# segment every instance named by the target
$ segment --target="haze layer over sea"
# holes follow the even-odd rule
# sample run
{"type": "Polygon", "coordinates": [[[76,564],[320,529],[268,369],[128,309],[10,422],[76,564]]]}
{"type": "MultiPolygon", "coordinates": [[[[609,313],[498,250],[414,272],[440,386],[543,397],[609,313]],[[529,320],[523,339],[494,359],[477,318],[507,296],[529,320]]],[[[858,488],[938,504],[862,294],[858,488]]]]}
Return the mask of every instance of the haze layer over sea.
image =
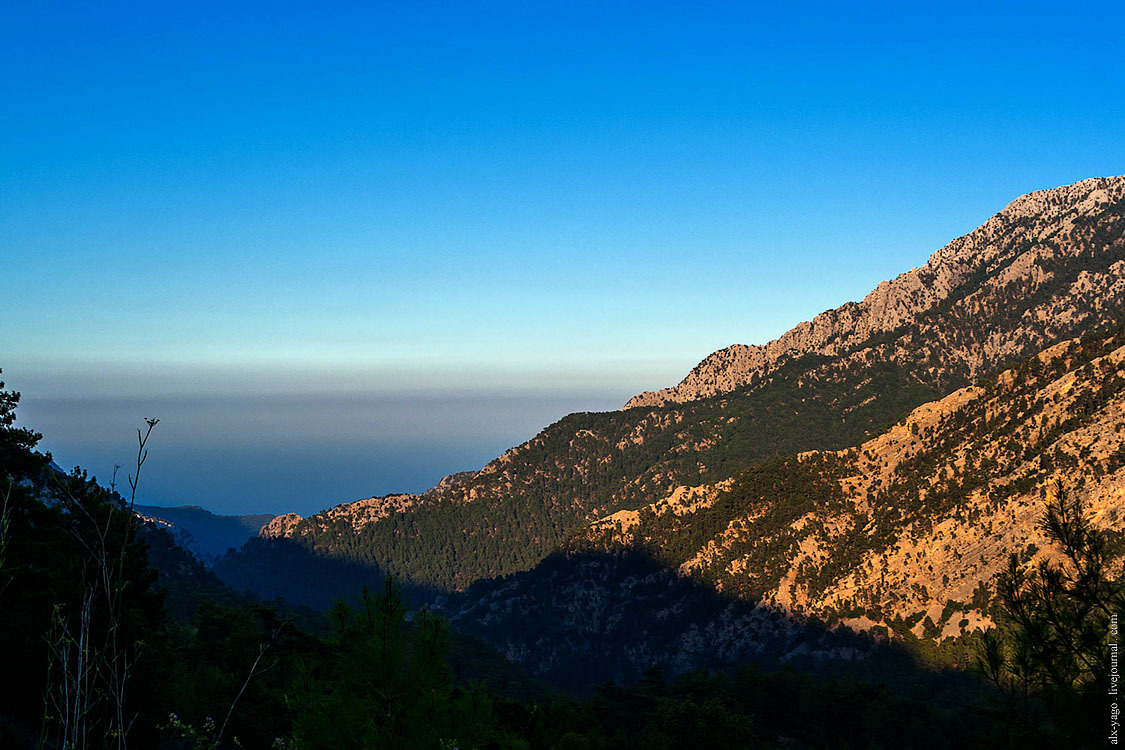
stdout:
{"type": "Polygon", "coordinates": [[[619,409],[630,394],[624,390],[524,391],[412,392],[328,394],[145,396],[38,396],[25,392],[19,408],[20,423],[45,434],[39,449],[51,451],[57,464],[68,470],[78,464],[107,485],[115,464],[121,464],[117,485],[127,491],[126,474],[135,471],[137,449],[136,430],[148,416],[160,419],[149,443],[150,455],[142,470],[137,502],[161,506],[198,505],[223,514],[300,512],[303,516],[343,502],[391,492],[423,492],[446,474],[478,469],[507,449],[532,437],[542,428],[571,412],[619,409]]]}

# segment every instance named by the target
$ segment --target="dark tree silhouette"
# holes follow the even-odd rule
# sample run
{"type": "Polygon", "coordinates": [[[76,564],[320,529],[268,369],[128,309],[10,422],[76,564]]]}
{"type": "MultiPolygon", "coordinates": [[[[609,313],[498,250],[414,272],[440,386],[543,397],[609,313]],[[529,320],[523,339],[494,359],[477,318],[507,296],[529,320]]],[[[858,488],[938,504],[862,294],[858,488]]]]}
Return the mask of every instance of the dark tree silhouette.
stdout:
{"type": "Polygon", "coordinates": [[[985,635],[980,648],[979,665],[999,689],[1019,731],[1041,745],[1066,747],[1084,746],[1090,732],[1100,732],[1109,708],[1105,698],[1109,685],[1109,618],[1125,609],[1125,586],[1110,576],[1111,543],[1108,535],[1093,526],[1081,496],[1073,496],[1061,482],[1056,482],[1040,527],[1058,549],[1057,558],[1045,557],[1029,570],[1025,570],[1014,553],[997,584],[1002,627],[985,635]]]}

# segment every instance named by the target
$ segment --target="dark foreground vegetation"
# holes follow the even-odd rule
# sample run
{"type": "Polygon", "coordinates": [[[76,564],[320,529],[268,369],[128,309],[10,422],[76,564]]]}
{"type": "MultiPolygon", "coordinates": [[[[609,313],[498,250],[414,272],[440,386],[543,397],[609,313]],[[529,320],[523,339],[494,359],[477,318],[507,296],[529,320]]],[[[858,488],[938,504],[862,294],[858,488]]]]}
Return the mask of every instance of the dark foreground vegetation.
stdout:
{"type": "Polygon", "coordinates": [[[412,610],[390,579],[323,613],[249,599],[230,590],[163,532],[143,525],[130,512],[154,419],[139,434],[138,458],[128,475],[129,498],[77,471],[62,476],[35,450],[39,435],[13,426],[18,394],[0,393],[0,748],[536,748],[829,747],[833,748],[1080,747],[1102,744],[1107,673],[1103,623],[1107,613],[1122,610],[1121,587],[1108,581],[1106,541],[1086,525],[1081,508],[1061,494],[1045,521],[1067,562],[1024,574],[1014,565],[999,589],[1008,626],[979,643],[979,669],[943,671],[940,662],[882,675],[876,664],[838,665],[813,671],[748,664],[732,672],[688,673],[673,678],[653,669],[631,686],[605,684],[578,699],[531,682],[482,643],[452,633],[444,621],[425,610],[412,610]]]}

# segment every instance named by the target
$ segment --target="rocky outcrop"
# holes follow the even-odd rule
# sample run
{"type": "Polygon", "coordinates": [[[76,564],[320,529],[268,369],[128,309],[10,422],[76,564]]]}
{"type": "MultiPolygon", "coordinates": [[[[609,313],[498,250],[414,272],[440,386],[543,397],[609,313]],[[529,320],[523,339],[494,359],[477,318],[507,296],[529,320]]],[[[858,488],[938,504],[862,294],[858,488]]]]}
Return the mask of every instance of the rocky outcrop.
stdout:
{"type": "Polygon", "coordinates": [[[402,493],[368,498],[336,506],[319,515],[329,521],[340,519],[348,521],[356,530],[385,518],[394,513],[403,511],[413,506],[418,500],[418,496],[410,493],[402,493]]]}
{"type": "Polygon", "coordinates": [[[433,487],[423,493],[426,497],[439,494],[471,479],[477,474],[473,471],[464,471],[446,475],[433,487]]]}
{"type": "Polygon", "coordinates": [[[290,536],[296,527],[303,519],[298,513],[289,513],[275,517],[261,528],[259,532],[259,537],[267,539],[278,538],[284,538],[290,536]]]}
{"type": "Polygon", "coordinates": [[[404,511],[415,505],[419,500],[419,495],[403,493],[367,498],[348,503],[344,503],[305,519],[294,513],[285,514],[274,519],[260,530],[259,536],[265,538],[285,538],[298,536],[314,528],[325,528],[338,522],[346,523],[354,531],[358,531],[370,524],[375,523],[395,513],[404,511]]]}
{"type": "MultiPolygon", "coordinates": [[[[1045,261],[1062,256],[1081,257],[1085,252],[1075,228],[1125,199],[1125,176],[1089,179],[1072,185],[1031,193],[1018,198],[980,227],[934,253],[926,265],[881,283],[859,303],[850,302],[800,324],[765,346],[735,345],[716,352],[704,359],[675,387],[640,394],[630,399],[625,408],[660,406],[719,395],[748,385],[767,374],[781,361],[810,353],[837,358],[876,337],[908,326],[922,324],[925,314],[946,303],[960,304],[967,313],[975,312],[972,297],[986,298],[989,291],[1018,283],[1031,291],[1052,282],[1052,274],[1044,269],[1045,261]]],[[[1091,254],[1089,271],[1081,273],[1055,296],[1026,310],[1027,325],[1000,332],[981,344],[946,353],[964,362],[971,376],[1014,351],[1017,342],[1026,336],[1042,336],[1040,322],[1072,316],[1097,307],[1097,297],[1120,295],[1125,287],[1125,252],[1119,244],[1091,254]]]]}

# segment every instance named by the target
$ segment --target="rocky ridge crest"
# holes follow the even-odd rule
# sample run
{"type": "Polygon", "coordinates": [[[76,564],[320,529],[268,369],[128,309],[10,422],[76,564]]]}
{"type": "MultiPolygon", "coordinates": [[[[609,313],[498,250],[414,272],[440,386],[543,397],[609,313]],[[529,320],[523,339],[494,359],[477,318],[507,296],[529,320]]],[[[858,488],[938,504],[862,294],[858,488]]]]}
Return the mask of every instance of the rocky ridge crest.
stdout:
{"type": "MultiPolygon", "coordinates": [[[[371,497],[340,504],[309,518],[315,522],[326,525],[341,521],[349,525],[353,531],[358,531],[367,525],[383,519],[394,513],[407,510],[418,502],[420,496],[410,493],[402,493],[371,497]]],[[[305,519],[297,513],[288,513],[273,519],[260,529],[259,538],[284,538],[294,536],[297,532],[298,527],[305,519]]]]}
{"type": "MultiPolygon", "coordinates": [[[[634,396],[623,408],[656,407],[720,395],[742,387],[765,375],[783,359],[810,353],[835,358],[869,339],[919,321],[922,314],[955,297],[966,282],[986,273],[990,276],[983,285],[1000,286],[1022,278],[1037,286],[1049,280],[1040,270],[1041,260],[1065,251],[1044,243],[1053,238],[1066,238],[1078,222],[1125,198],[1125,176],[1089,179],[1067,186],[1034,192],[1019,197],[977,229],[932,254],[926,265],[882,282],[859,303],[849,302],[800,324],[767,345],[733,345],[707,356],[676,386],[634,396]]],[[[970,350],[951,352],[964,362],[971,378],[990,363],[1011,353],[1022,331],[1014,330],[999,335],[970,350]]],[[[1125,261],[1111,265],[1108,272],[1088,274],[1077,281],[1072,291],[1083,296],[1108,286],[1120,291],[1125,285],[1125,261]]],[[[1074,313],[1074,305],[1065,301],[1053,300],[1026,313],[1038,320],[1074,313]]]]}

